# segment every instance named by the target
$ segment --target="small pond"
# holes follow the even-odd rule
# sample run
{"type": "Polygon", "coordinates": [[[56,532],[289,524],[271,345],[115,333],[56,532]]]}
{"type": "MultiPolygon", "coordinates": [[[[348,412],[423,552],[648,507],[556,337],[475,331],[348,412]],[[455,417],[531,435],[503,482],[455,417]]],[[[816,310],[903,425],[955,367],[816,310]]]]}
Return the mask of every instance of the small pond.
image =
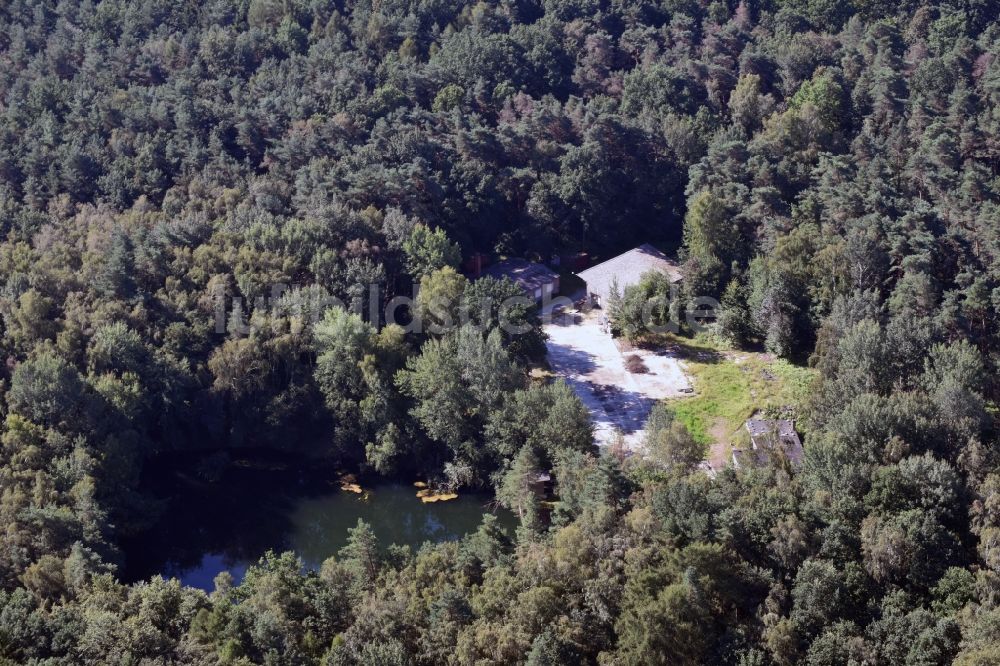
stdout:
{"type": "Polygon", "coordinates": [[[161,518],[148,530],[121,543],[126,562],[120,573],[124,581],[144,580],[156,574],[179,578],[184,584],[211,591],[215,575],[228,570],[238,582],[249,565],[257,562],[267,550],[293,550],[308,568],[316,568],[346,543],[348,529],[355,526],[359,518],[370,524],[383,547],[393,543],[418,548],[422,543],[457,539],[476,530],[486,512],[494,512],[511,535],[516,521],[509,512],[496,509],[489,495],[464,494],[452,501],[422,504],[412,484],[381,482],[364,486],[364,494],[341,491],[335,471],[309,463],[291,464],[259,460],[231,462],[214,481],[207,481],[190,465],[163,461],[149,462],[157,468],[143,481],[148,490],[166,502],[161,518]]]}

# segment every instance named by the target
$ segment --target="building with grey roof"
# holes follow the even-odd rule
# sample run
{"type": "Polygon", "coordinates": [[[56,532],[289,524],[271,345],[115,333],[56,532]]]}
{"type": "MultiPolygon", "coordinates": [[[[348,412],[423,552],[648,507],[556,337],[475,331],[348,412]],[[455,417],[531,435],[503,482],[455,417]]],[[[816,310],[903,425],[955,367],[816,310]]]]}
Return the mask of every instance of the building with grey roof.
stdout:
{"type": "Polygon", "coordinates": [[[651,271],[657,271],[667,275],[672,283],[679,283],[683,278],[679,265],[664,254],[649,244],[644,244],[636,248],[578,273],[579,277],[586,283],[588,297],[598,306],[605,306],[615,284],[622,293],[625,288],[639,283],[643,275],[651,271]]]}
{"type": "Polygon", "coordinates": [[[497,279],[507,278],[522,288],[526,293],[537,301],[541,301],[543,297],[551,297],[559,292],[559,275],[544,265],[532,262],[519,258],[512,258],[500,262],[484,270],[482,275],[488,275],[497,279]]]}

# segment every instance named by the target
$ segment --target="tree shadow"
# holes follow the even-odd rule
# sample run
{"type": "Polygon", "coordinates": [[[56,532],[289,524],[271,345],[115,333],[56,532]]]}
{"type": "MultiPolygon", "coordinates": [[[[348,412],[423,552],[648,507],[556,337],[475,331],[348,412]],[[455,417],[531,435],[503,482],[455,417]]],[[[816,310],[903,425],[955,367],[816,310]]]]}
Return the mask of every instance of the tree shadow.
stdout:
{"type": "Polygon", "coordinates": [[[655,342],[646,340],[636,345],[641,349],[654,352],[659,356],[667,356],[685,360],[690,360],[706,364],[717,364],[725,360],[725,354],[709,347],[702,346],[675,336],[665,336],[655,342]]]}
{"type": "MultiPolygon", "coordinates": [[[[290,517],[298,498],[334,492],[333,476],[314,475],[293,467],[277,470],[230,465],[217,482],[205,482],[182,463],[162,464],[156,473],[146,473],[145,488],[166,502],[165,510],[150,529],[121,540],[125,559],[121,577],[128,582],[143,580],[157,574],[179,575],[190,571],[196,579],[201,568],[225,567],[240,571],[243,562],[253,562],[269,549],[283,550],[287,545],[286,539],[292,528],[290,517]]],[[[205,576],[209,582],[214,574],[213,570],[205,576]]]]}
{"type": "Polygon", "coordinates": [[[650,414],[657,401],[640,393],[623,389],[620,386],[589,383],[591,389],[600,402],[604,410],[624,434],[630,434],[644,428],[650,414]]]}
{"type": "Polygon", "coordinates": [[[581,326],[586,316],[579,312],[560,309],[543,318],[543,322],[548,325],[552,325],[562,327],[581,326]]]}
{"type": "Polygon", "coordinates": [[[576,374],[585,375],[594,371],[597,367],[594,355],[585,351],[550,341],[547,343],[549,363],[557,365],[576,374]]]}

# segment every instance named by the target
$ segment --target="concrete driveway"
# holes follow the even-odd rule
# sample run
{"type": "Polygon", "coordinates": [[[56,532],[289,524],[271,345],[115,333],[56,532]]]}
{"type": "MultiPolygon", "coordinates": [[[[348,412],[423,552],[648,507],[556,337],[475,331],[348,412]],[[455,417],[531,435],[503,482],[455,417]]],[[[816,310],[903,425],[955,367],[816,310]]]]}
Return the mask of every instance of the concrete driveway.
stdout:
{"type": "Polygon", "coordinates": [[[636,451],[643,446],[645,425],[652,408],[658,400],[685,395],[690,385],[678,359],[666,353],[641,350],[633,352],[642,358],[650,372],[643,374],[634,374],[625,370],[624,359],[610,335],[601,330],[598,311],[587,314],[563,311],[554,315],[544,329],[547,336],[548,359],[552,370],[571,386],[591,413],[595,426],[595,439],[599,446],[608,446],[613,442],[616,432],[622,432],[627,450],[636,451]]]}

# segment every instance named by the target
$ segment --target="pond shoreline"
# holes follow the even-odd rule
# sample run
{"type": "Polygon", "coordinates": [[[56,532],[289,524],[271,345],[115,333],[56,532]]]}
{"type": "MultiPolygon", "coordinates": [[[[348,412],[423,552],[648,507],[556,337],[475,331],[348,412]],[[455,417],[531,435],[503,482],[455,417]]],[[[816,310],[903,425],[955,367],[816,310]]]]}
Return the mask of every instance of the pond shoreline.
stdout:
{"type": "Polygon", "coordinates": [[[383,549],[393,543],[417,548],[425,541],[437,542],[456,539],[477,529],[485,513],[496,513],[512,534],[514,525],[513,515],[497,509],[491,494],[467,492],[447,502],[422,503],[414,482],[368,475],[356,477],[362,493],[341,490],[343,468],[304,456],[287,455],[282,452],[252,450],[216,451],[164,453],[146,462],[142,482],[143,491],[157,498],[165,509],[149,528],[120,540],[124,563],[118,574],[124,582],[136,582],[157,575],[178,577],[183,583],[211,591],[213,576],[226,569],[240,580],[247,566],[258,561],[268,550],[296,552],[306,567],[315,568],[346,543],[347,531],[361,519],[372,525],[383,549]]]}

